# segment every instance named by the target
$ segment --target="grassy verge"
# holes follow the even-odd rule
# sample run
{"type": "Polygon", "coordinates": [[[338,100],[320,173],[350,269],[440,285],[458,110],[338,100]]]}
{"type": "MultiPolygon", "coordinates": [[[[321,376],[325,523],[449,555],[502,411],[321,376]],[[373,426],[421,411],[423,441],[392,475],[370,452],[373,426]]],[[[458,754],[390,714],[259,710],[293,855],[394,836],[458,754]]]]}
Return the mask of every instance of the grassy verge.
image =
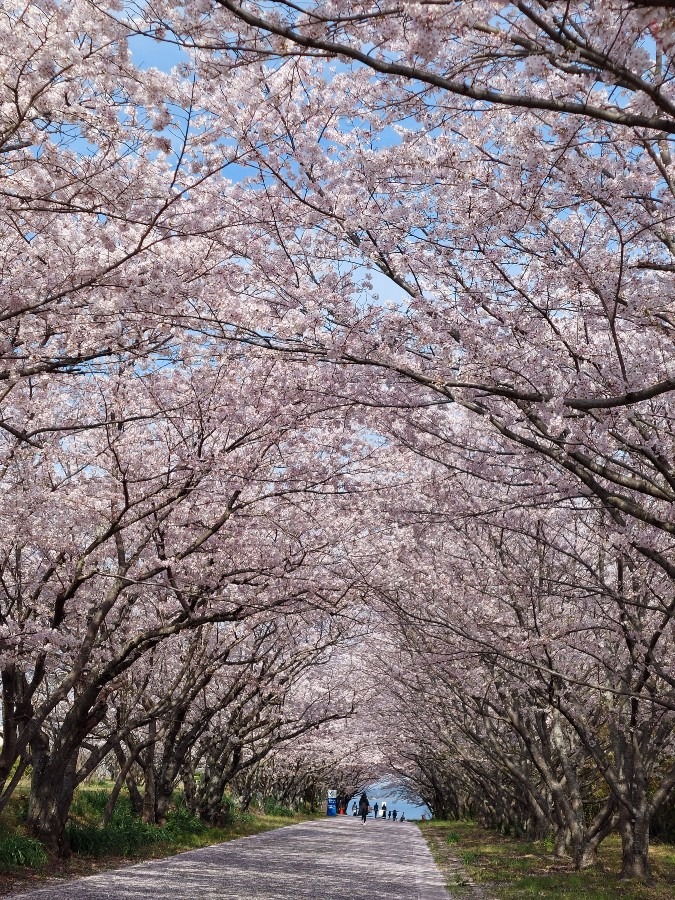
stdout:
{"type": "Polygon", "coordinates": [[[275,809],[269,812],[232,810],[229,823],[222,827],[209,827],[195,819],[180,805],[173,810],[165,827],[145,825],[131,813],[127,797],[120,798],[113,819],[107,828],[101,828],[99,822],[108,795],[105,789],[81,791],[74,804],[68,830],[73,853],[67,861],[48,857],[40,844],[27,837],[22,826],[21,796],[0,820],[0,896],[37,888],[48,882],[70,879],[122,866],[126,863],[170,856],[177,853],[267,831],[310,819],[315,816],[291,813],[287,810],[275,809]]]}
{"type": "Polygon", "coordinates": [[[598,866],[577,874],[568,860],[556,860],[545,842],[534,843],[490,832],[473,823],[432,821],[419,824],[439,867],[446,877],[454,895],[459,898],[483,897],[498,900],[513,900],[531,897],[561,900],[614,900],[672,900],[675,895],[675,844],[654,844],[650,853],[654,883],[648,886],[618,879],[621,855],[620,840],[614,836],[607,839],[600,849],[598,866]]]}

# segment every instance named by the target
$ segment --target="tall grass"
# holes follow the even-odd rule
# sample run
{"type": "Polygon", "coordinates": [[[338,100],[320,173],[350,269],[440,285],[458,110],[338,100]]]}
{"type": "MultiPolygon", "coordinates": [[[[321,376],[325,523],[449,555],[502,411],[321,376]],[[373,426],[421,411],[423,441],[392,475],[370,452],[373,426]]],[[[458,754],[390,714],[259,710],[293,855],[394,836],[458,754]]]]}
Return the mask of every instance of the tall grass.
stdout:
{"type": "MultiPolygon", "coordinates": [[[[145,824],[134,811],[130,798],[124,793],[119,796],[109,824],[103,828],[101,821],[111,793],[101,786],[93,789],[79,789],[74,797],[66,830],[67,838],[74,854],[91,857],[131,857],[139,855],[144,848],[162,844],[168,854],[190,846],[198,846],[235,836],[254,833],[277,826],[250,813],[242,812],[228,796],[224,803],[222,828],[211,828],[192,814],[185,804],[182,795],[176,793],[172,808],[163,827],[145,824]]],[[[11,810],[6,810],[0,822],[0,870],[11,870],[18,866],[37,868],[48,863],[48,856],[41,842],[23,835],[27,796],[22,794],[12,806],[11,810]]],[[[290,817],[294,813],[275,800],[266,803],[266,812],[273,817],[290,817]]]]}
{"type": "Polygon", "coordinates": [[[270,797],[265,801],[264,808],[265,814],[278,817],[287,817],[292,818],[294,815],[294,811],[288,807],[284,806],[275,797],[270,797]]]}
{"type": "MultiPolygon", "coordinates": [[[[108,827],[102,827],[95,823],[85,823],[71,822],[68,826],[67,833],[71,848],[77,854],[97,857],[110,855],[115,856],[131,856],[144,847],[159,844],[179,841],[189,835],[202,834],[205,829],[204,824],[193,816],[187,808],[180,805],[170,812],[166,825],[162,827],[143,823],[132,811],[130,803],[126,797],[119,799],[108,827]]],[[[78,810],[82,812],[89,808],[103,811],[107,799],[105,792],[88,792],[78,797],[78,810]],[[103,798],[96,795],[103,794],[103,798]]]]}
{"type": "Polygon", "coordinates": [[[185,836],[202,834],[207,830],[207,826],[190,811],[186,806],[179,804],[175,809],[170,812],[167,818],[167,823],[164,830],[173,840],[179,840],[185,836]]]}
{"type": "MultiPolygon", "coordinates": [[[[71,805],[69,815],[73,818],[96,818],[97,820],[101,818],[106,807],[110,796],[110,792],[104,789],[97,790],[77,791],[71,805]]],[[[128,805],[130,810],[130,805],[127,798],[118,799],[118,806],[128,805]]]]}
{"type": "Polygon", "coordinates": [[[4,870],[16,866],[28,866],[36,868],[45,864],[47,860],[47,855],[41,843],[35,839],[17,833],[13,834],[0,836],[0,869],[4,870]]]}

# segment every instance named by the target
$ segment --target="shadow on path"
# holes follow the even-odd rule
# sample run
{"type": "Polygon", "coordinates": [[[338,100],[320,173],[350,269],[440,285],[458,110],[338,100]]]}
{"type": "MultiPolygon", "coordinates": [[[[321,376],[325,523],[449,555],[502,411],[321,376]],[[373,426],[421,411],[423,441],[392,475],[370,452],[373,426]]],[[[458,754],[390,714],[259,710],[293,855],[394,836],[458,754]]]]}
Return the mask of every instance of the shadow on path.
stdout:
{"type": "Polygon", "coordinates": [[[385,821],[369,821],[363,826],[360,819],[339,817],[300,824],[159,860],[145,862],[82,879],[12,896],[24,900],[140,900],[147,898],[174,900],[294,900],[301,897],[316,900],[371,900],[375,896],[396,900],[446,900],[449,896],[424,840],[416,826],[385,821]]]}

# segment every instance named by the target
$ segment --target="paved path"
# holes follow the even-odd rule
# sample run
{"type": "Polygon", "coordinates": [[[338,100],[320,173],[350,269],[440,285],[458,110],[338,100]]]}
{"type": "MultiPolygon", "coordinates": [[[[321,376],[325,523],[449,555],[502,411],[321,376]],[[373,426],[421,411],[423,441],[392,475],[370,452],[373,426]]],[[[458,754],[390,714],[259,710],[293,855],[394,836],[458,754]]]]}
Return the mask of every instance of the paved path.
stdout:
{"type": "Polygon", "coordinates": [[[11,896],[25,900],[143,900],[150,897],[166,900],[327,900],[373,900],[376,896],[394,900],[449,900],[441,876],[417,827],[412,824],[370,820],[364,825],[354,817],[340,817],[300,824],[159,860],[142,863],[71,882],[58,884],[25,894],[11,896]]]}

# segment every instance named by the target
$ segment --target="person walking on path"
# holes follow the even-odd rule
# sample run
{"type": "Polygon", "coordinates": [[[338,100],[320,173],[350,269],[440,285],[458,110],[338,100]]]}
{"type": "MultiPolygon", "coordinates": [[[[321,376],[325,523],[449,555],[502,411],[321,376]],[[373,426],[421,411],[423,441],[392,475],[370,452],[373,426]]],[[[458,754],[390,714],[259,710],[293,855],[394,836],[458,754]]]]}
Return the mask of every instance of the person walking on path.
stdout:
{"type": "Polygon", "coordinates": [[[374,807],[374,818],[377,819],[379,808],[379,806],[377,802],[375,802],[374,807]]]}
{"type": "Polygon", "coordinates": [[[397,811],[395,808],[392,813],[392,817],[393,821],[396,821],[397,817],[397,811]]]}
{"type": "Polygon", "coordinates": [[[388,819],[390,819],[391,821],[392,816],[392,812],[390,809],[388,812],[388,819]]]}
{"type": "Polygon", "coordinates": [[[359,800],[359,804],[358,808],[359,814],[362,819],[362,823],[365,824],[368,813],[369,807],[369,803],[368,798],[365,792],[363,792],[359,800]]]}
{"type": "Polygon", "coordinates": [[[381,814],[383,819],[385,819],[387,810],[386,809],[386,803],[384,800],[381,807],[381,814]]]}

